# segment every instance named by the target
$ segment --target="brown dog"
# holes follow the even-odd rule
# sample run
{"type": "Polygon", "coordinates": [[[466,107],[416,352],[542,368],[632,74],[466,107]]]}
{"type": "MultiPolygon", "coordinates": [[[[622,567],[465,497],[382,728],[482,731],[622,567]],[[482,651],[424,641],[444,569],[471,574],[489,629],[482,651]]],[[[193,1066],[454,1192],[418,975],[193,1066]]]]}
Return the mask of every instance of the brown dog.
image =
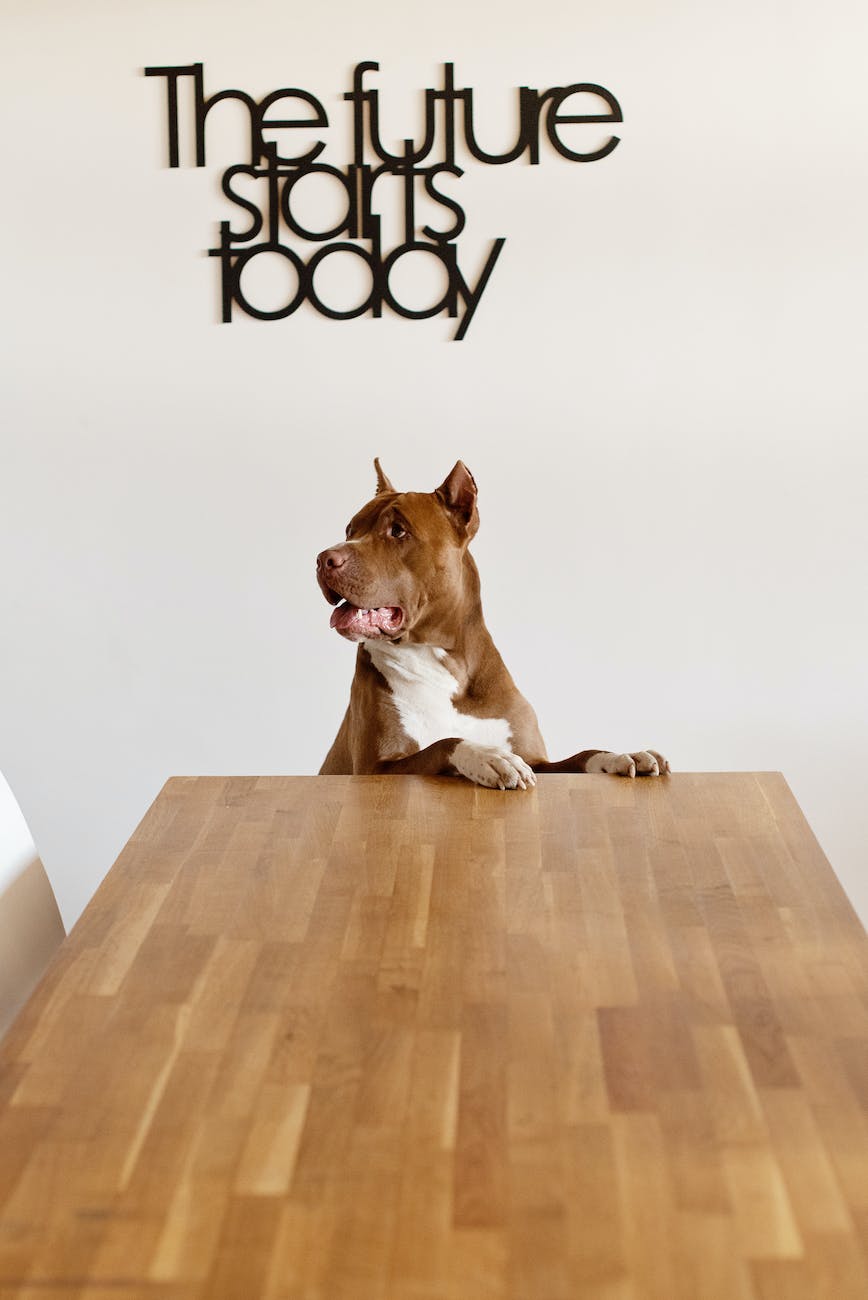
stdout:
{"type": "Polygon", "coordinates": [[[467,547],[478,529],[477,487],[471,474],[460,460],[440,487],[431,493],[396,492],[376,460],[377,495],[350,520],[344,542],[319,553],[316,578],[327,600],[335,606],[330,625],[346,638],[359,643],[349,706],[320,774],[459,774],[483,786],[523,789],[535,784],[535,772],[605,772],[625,776],[665,774],[669,763],[654,750],[624,754],[592,749],[550,764],[534,710],[517,689],[483,622],[478,571],[467,547]]]}

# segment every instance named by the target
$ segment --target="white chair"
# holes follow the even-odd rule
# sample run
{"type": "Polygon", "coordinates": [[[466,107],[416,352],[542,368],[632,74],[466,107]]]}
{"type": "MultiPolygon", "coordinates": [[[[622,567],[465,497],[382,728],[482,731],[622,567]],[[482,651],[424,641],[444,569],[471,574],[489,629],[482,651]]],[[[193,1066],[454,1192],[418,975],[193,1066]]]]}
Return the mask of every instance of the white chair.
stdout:
{"type": "Polygon", "coordinates": [[[59,910],[49,881],[38,855],[24,818],[8,785],[0,774],[0,1039],[35,986],[65,933],[59,910]]]}

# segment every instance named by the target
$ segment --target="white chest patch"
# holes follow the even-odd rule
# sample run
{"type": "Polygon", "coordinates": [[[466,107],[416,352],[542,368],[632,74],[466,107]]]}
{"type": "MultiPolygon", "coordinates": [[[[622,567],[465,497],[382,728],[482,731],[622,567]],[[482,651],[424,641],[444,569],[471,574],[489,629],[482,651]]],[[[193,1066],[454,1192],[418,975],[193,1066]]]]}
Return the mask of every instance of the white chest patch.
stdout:
{"type": "Polygon", "coordinates": [[[442,648],[428,645],[399,646],[370,640],[364,643],[374,665],[388,682],[404,732],[421,749],[438,740],[454,736],[480,744],[505,749],[510,747],[511,730],[507,719],[481,718],[459,712],[452,702],[460,684],[443,662],[446,652],[442,648]]]}

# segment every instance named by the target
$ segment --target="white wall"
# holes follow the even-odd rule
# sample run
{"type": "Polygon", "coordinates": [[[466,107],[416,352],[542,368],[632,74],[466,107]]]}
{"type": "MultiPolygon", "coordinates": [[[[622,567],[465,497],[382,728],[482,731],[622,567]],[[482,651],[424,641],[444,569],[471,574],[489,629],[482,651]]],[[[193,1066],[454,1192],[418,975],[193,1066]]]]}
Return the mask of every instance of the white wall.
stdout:
{"type": "Polygon", "coordinates": [[[517,679],[536,705],[553,755],[586,745],[662,747],[680,769],[783,769],[861,914],[868,917],[866,764],[866,385],[864,308],[868,298],[866,12],[859,0],[827,4],[635,2],[412,6],[390,0],[303,7],[262,0],[251,5],[35,0],[4,9],[4,202],[0,516],[4,620],[0,649],[0,760],[29,820],[69,925],[169,773],[315,772],[343,710],[354,651],[327,628],[329,612],[313,581],[313,560],[371,491],[374,453],[400,487],[433,488],[460,455],[480,481],[483,528],[477,542],[489,623],[517,679]],[[582,167],[545,154],[541,166],[469,167],[454,192],[467,210],[470,260],[500,234],[508,240],[466,341],[454,344],[446,320],[329,322],[308,312],[278,323],[217,324],[216,261],[203,256],[225,214],[217,179],[238,149],[228,122],[215,130],[214,167],[169,171],[164,165],[164,89],[142,66],[203,61],[208,92],[234,85],[259,95],[289,83],[317,93],[334,121],[332,160],[347,162],[342,94],[359,60],[376,59],[390,140],[417,130],[421,96],[447,58],[487,106],[486,141],[503,143],[515,86],[601,82],[623,105],[622,144],[607,161],[582,167]]]}

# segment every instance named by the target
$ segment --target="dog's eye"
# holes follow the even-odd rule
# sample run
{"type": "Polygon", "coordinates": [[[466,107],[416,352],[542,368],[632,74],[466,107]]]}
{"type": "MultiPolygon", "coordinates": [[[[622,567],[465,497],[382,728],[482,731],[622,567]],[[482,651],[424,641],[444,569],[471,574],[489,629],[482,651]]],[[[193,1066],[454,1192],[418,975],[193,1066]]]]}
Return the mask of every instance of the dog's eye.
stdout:
{"type": "Polygon", "coordinates": [[[389,532],[389,536],[393,538],[400,539],[407,535],[406,531],[402,525],[395,520],[390,527],[389,532]]]}

